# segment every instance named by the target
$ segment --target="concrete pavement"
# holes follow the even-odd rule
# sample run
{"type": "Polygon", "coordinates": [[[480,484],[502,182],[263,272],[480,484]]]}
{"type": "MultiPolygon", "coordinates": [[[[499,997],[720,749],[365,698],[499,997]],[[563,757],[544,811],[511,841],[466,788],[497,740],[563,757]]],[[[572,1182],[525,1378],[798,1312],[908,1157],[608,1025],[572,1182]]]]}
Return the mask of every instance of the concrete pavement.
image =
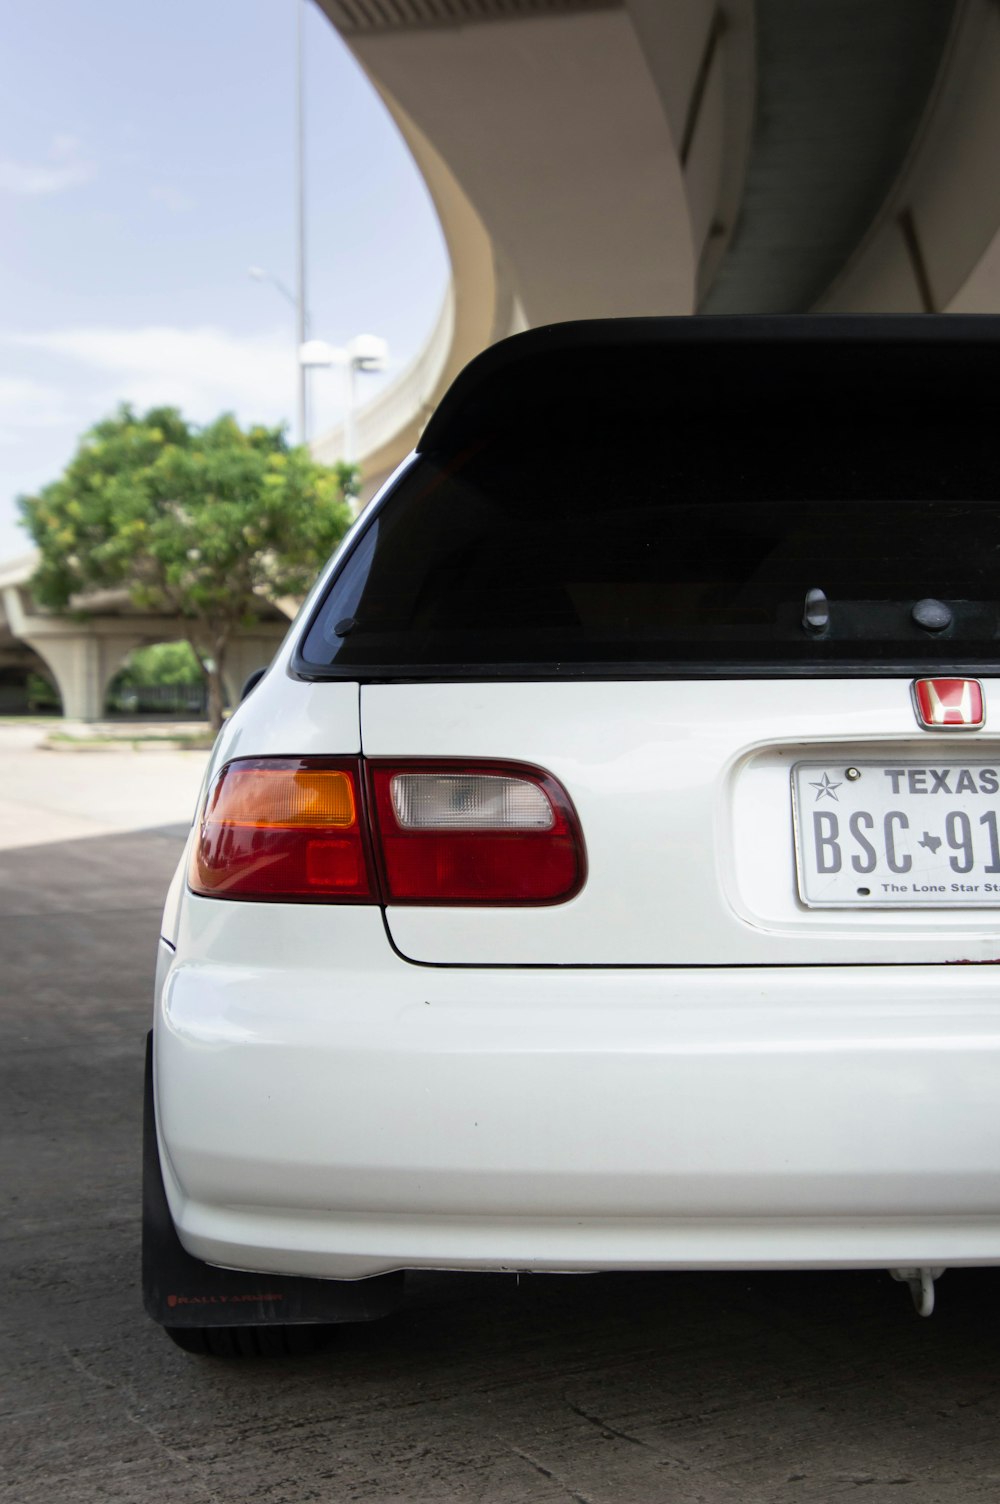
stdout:
{"type": "Polygon", "coordinates": [[[140,756],[119,749],[54,752],[38,750],[51,731],[64,729],[59,722],[7,722],[0,723],[0,849],[11,849],[163,825],[190,824],[208,755],[202,752],[175,752],[144,749],[140,756]]]}

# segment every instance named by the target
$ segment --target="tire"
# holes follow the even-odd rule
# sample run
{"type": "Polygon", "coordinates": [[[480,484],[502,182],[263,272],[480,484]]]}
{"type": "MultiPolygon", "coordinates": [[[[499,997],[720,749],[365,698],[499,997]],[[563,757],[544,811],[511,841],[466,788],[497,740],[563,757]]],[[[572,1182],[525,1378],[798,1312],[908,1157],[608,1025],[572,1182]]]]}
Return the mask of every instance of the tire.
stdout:
{"type": "Polygon", "coordinates": [[[176,1345],[188,1353],[219,1358],[260,1358],[302,1356],[315,1353],[327,1345],[330,1335],[330,1327],[314,1324],[295,1325],[211,1327],[198,1328],[164,1327],[165,1332],[176,1345]]]}

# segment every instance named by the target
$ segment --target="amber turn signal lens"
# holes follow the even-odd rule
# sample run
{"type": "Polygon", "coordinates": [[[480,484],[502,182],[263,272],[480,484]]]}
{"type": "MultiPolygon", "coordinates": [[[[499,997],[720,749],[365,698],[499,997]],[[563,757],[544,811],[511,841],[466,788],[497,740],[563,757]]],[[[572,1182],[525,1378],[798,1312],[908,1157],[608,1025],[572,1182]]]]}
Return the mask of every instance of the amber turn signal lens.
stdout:
{"type": "Polygon", "coordinates": [[[351,774],[338,769],[292,766],[287,761],[271,766],[232,764],[217,784],[210,802],[208,819],[220,825],[260,828],[308,828],[349,827],[355,823],[356,811],[351,774]]]}
{"type": "Polygon", "coordinates": [[[358,760],[333,762],[300,758],[239,759],[222,768],[208,798],[192,860],[189,883],[194,892],[207,896],[293,902],[374,902],[367,832],[359,816],[360,774],[358,760]]]}

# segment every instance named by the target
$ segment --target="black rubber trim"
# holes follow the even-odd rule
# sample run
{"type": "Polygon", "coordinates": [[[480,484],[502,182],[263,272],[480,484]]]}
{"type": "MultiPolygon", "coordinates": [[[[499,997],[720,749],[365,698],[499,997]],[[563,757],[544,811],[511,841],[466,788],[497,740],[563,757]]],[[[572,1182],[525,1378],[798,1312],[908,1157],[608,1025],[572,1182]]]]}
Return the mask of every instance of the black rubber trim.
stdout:
{"type": "Polygon", "coordinates": [[[341,669],[307,663],[295,649],[288,667],[289,677],[301,682],[348,682],[362,685],[385,684],[496,682],[654,682],[836,678],[993,677],[1000,675],[1000,660],[931,662],[925,657],[904,662],[862,659],[832,663],[780,661],[750,664],[733,660],[714,664],[702,664],[686,667],[667,662],[659,664],[596,663],[535,665],[513,664],[428,665],[419,667],[399,665],[347,666],[341,669]]]}

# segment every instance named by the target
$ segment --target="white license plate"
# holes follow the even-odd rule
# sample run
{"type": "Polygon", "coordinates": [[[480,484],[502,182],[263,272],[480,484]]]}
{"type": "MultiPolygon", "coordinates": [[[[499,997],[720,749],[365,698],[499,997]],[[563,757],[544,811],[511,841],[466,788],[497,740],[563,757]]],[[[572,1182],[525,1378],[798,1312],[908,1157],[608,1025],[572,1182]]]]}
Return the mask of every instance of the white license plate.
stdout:
{"type": "Polygon", "coordinates": [[[799,898],[809,907],[1000,906],[1000,763],[935,757],[926,761],[799,762],[791,770],[799,898]]]}

